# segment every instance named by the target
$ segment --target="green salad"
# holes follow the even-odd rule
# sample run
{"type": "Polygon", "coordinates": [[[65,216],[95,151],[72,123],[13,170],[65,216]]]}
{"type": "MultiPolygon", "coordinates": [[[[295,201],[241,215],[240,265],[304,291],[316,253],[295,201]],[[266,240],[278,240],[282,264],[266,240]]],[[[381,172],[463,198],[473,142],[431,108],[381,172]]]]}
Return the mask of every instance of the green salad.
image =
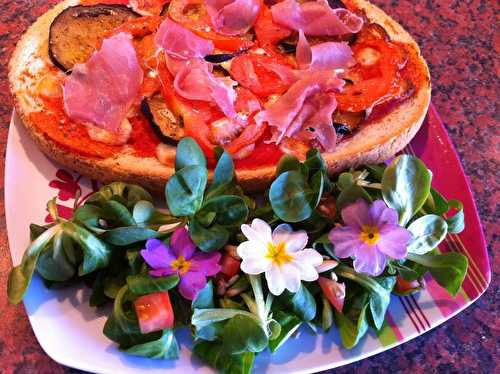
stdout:
{"type": "Polygon", "coordinates": [[[303,162],[290,155],[283,156],[278,166],[275,179],[265,194],[249,196],[239,187],[230,155],[221,150],[210,182],[206,157],[192,138],[185,138],[178,143],[174,175],[165,186],[167,210],[157,209],[151,195],[141,187],[118,182],[105,185],[75,209],[71,220],[59,217],[54,199],[47,206],[54,223],[43,226],[32,224],[30,228],[32,243],[27,249],[20,264],[12,269],[8,283],[8,298],[14,305],[22,300],[35,272],[43,279],[47,287],[60,287],[80,282],[92,288],[89,304],[97,308],[113,304],[102,333],[127,354],[159,359],[175,360],[180,353],[174,330],[188,326],[194,341],[193,354],[219,371],[227,373],[250,373],[256,355],[265,350],[286,349],[286,343],[303,324],[316,333],[338,328],[344,348],[354,348],[369,329],[381,330],[392,294],[407,295],[425,288],[424,276],[428,273],[453,296],[459,291],[467,270],[467,258],[457,252],[440,253],[437,247],[449,233],[459,233],[464,227],[462,203],[446,199],[431,187],[432,174],[418,158],[407,155],[398,156],[388,165],[368,165],[330,177],[318,150],[311,150],[303,162]]]}

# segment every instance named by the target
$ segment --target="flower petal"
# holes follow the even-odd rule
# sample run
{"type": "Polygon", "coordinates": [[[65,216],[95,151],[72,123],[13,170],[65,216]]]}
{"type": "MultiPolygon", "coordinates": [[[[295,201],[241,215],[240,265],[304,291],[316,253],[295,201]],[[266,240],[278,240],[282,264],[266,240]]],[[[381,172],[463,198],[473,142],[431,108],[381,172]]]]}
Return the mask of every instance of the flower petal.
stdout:
{"type": "Polygon", "coordinates": [[[177,273],[177,270],[175,270],[171,267],[167,267],[165,268],[160,268],[153,270],[149,271],[149,274],[152,276],[156,277],[160,277],[172,275],[177,273]]]}
{"type": "Polygon", "coordinates": [[[369,213],[371,221],[370,225],[380,227],[386,224],[390,224],[397,225],[398,221],[398,214],[396,210],[388,207],[383,200],[377,200],[372,203],[369,209],[369,213]]]}
{"type": "Polygon", "coordinates": [[[145,261],[151,268],[155,269],[166,268],[170,267],[171,262],[176,259],[171,248],[161,241],[157,239],[149,239],[146,243],[146,249],[141,250],[141,255],[145,261]]]}
{"type": "Polygon", "coordinates": [[[355,203],[351,204],[346,207],[342,209],[341,214],[343,220],[345,224],[349,226],[360,227],[367,224],[370,224],[369,207],[368,203],[362,199],[358,199],[355,203]]]}
{"type": "Polygon", "coordinates": [[[266,278],[269,291],[274,295],[277,296],[281,295],[285,289],[285,283],[279,267],[275,266],[268,269],[265,273],[266,278]]]}
{"type": "Polygon", "coordinates": [[[170,242],[172,249],[176,255],[176,257],[182,256],[186,259],[190,259],[195,251],[196,247],[195,243],[192,241],[186,228],[184,227],[175,230],[171,238],[170,242]]]}
{"type": "Polygon", "coordinates": [[[190,271],[198,271],[202,272],[205,276],[212,276],[218,273],[221,269],[219,262],[221,257],[221,253],[217,252],[213,252],[209,253],[196,253],[190,260],[191,264],[190,271]]]}
{"type": "Polygon", "coordinates": [[[256,275],[264,272],[270,269],[272,265],[272,263],[269,259],[265,258],[244,258],[241,263],[240,267],[242,271],[248,274],[256,275]]]}
{"type": "Polygon", "coordinates": [[[331,230],[329,234],[329,239],[334,246],[334,251],[336,256],[340,258],[347,258],[353,256],[356,248],[363,244],[362,243],[359,238],[360,234],[358,229],[347,226],[337,227],[331,230]]]}
{"type": "Polygon", "coordinates": [[[256,218],[252,222],[251,226],[245,224],[240,227],[243,233],[250,241],[254,241],[261,242],[265,245],[272,241],[271,231],[271,227],[264,221],[260,219],[256,218]]]}
{"type": "Polygon", "coordinates": [[[238,256],[243,259],[248,258],[261,258],[266,255],[268,251],[267,247],[260,242],[251,241],[247,241],[240,244],[237,249],[238,256]]]}
{"type": "Polygon", "coordinates": [[[204,288],[207,282],[205,275],[201,272],[193,272],[189,271],[181,276],[181,278],[178,289],[181,295],[185,298],[189,300],[195,299],[200,290],[204,288]]]}
{"type": "Polygon", "coordinates": [[[287,243],[286,248],[286,252],[295,252],[303,249],[307,245],[308,239],[308,235],[304,230],[294,231],[290,225],[286,224],[280,224],[274,229],[272,236],[273,243],[276,245],[282,242],[287,243]]]}
{"type": "Polygon", "coordinates": [[[410,232],[404,228],[398,225],[394,225],[386,224],[379,231],[380,235],[380,239],[377,245],[378,249],[382,252],[391,257],[397,259],[404,259],[407,255],[407,243],[411,240],[412,236],[410,232]]]}
{"type": "Polygon", "coordinates": [[[313,281],[317,280],[318,276],[318,271],[316,267],[320,266],[322,264],[323,260],[322,256],[316,251],[312,249],[306,249],[296,253],[294,257],[293,264],[296,266],[300,273],[300,279],[307,281],[313,281]]]}
{"type": "Polygon", "coordinates": [[[316,266],[316,269],[318,273],[322,273],[331,270],[337,266],[338,266],[338,262],[334,260],[323,260],[323,262],[318,266],[316,266]]]}
{"type": "Polygon", "coordinates": [[[384,270],[386,266],[386,257],[383,253],[379,251],[375,245],[368,245],[364,244],[358,248],[356,252],[356,257],[354,261],[354,268],[357,272],[361,273],[365,273],[373,276],[377,276],[381,274],[384,270]]]}
{"type": "Polygon", "coordinates": [[[294,263],[289,263],[281,265],[280,270],[282,278],[284,281],[285,288],[289,290],[290,292],[295,293],[299,290],[301,283],[301,270],[294,265],[294,263]]]}

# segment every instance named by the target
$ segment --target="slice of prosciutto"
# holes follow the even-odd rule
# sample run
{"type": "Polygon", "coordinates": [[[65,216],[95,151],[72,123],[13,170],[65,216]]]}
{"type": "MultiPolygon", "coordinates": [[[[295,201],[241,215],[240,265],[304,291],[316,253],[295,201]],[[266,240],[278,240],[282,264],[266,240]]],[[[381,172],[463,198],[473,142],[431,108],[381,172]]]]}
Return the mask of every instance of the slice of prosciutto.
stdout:
{"type": "Polygon", "coordinates": [[[214,48],[213,42],[202,38],[198,36],[191,31],[178,24],[167,17],[161,24],[155,36],[155,41],[156,45],[165,51],[169,56],[180,59],[204,58],[207,55],[213,52],[214,48]]]}
{"type": "Polygon", "coordinates": [[[332,121],[332,115],[337,105],[334,93],[339,91],[344,86],[344,81],[338,78],[334,73],[327,71],[319,71],[310,74],[301,79],[291,86],[287,92],[265,110],[258,113],[255,117],[257,123],[267,122],[272,129],[273,136],[271,140],[278,144],[285,138],[297,137],[303,139],[315,139],[325,151],[332,151],[336,144],[336,136],[332,121]]]}
{"type": "Polygon", "coordinates": [[[217,32],[227,35],[238,35],[244,33],[253,26],[260,10],[261,2],[258,0],[204,0],[209,15],[213,26],[217,32]]]}
{"type": "Polygon", "coordinates": [[[302,30],[306,35],[317,36],[331,36],[355,33],[359,32],[363,24],[362,18],[344,8],[332,9],[326,0],[311,1],[300,4],[295,0],[285,0],[274,5],[271,9],[274,22],[297,31],[302,30]]]}
{"type": "Polygon", "coordinates": [[[216,77],[212,74],[212,66],[204,60],[198,59],[192,59],[185,63],[182,69],[179,70],[174,79],[174,90],[181,96],[190,100],[198,100],[211,102],[215,102],[224,114],[230,118],[238,118],[234,108],[234,104],[236,97],[236,93],[233,87],[236,83],[227,77],[222,78],[216,77]]]}
{"type": "Polygon", "coordinates": [[[121,124],[134,101],[138,99],[143,78],[143,71],[139,63],[130,35],[124,32],[103,40],[101,48],[93,54],[85,64],[76,64],[71,74],[65,82],[63,92],[64,108],[69,117],[73,120],[91,124],[111,132],[118,132],[121,124]]]}
{"type": "Polygon", "coordinates": [[[296,61],[299,68],[305,70],[320,70],[339,69],[349,67],[355,64],[352,51],[348,44],[344,42],[326,42],[315,45],[311,47],[308,42],[302,30],[300,30],[296,51],[296,61]]]}

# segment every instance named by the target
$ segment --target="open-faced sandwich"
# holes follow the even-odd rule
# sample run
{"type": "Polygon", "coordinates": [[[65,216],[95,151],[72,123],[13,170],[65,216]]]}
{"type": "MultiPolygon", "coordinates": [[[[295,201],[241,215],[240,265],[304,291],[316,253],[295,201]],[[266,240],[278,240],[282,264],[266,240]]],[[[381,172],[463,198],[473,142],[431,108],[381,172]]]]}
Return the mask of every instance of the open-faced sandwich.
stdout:
{"type": "Polygon", "coordinates": [[[430,99],[430,80],[427,67],[414,40],[402,27],[378,8],[363,0],[334,1],[188,0],[66,0],[40,17],[21,39],[10,63],[10,82],[17,110],[33,139],[48,156],[81,173],[105,182],[117,180],[141,184],[153,190],[161,190],[174,171],[175,146],[182,137],[193,136],[210,160],[215,160],[218,147],[224,148],[234,158],[239,182],[246,190],[258,190],[268,185],[274,175],[275,165],[284,153],[290,153],[302,160],[309,148],[320,148],[330,172],[365,163],[380,162],[395,154],[409,142],[423,121],[430,99]]]}

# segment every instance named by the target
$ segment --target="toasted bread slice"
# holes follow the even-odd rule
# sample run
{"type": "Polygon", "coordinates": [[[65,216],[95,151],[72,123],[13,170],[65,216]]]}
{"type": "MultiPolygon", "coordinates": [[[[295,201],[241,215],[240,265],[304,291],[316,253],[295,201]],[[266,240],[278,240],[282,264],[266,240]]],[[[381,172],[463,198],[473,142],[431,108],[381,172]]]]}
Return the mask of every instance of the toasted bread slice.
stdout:
{"type": "MultiPolygon", "coordinates": [[[[48,157],[87,176],[104,182],[121,181],[140,184],[152,191],[163,191],[166,181],[174,173],[173,162],[175,155],[175,146],[164,146],[162,159],[172,159],[172,167],[166,166],[154,158],[142,158],[134,156],[126,147],[122,153],[110,158],[97,159],[70,152],[45,135],[40,125],[30,121],[29,113],[43,110],[43,104],[36,97],[37,83],[48,74],[55,74],[53,65],[48,55],[48,42],[51,23],[64,9],[78,4],[78,0],[66,0],[43,15],[30,27],[19,42],[10,63],[9,79],[17,110],[33,139],[48,157]]],[[[426,77],[413,96],[381,118],[357,130],[352,137],[341,142],[334,152],[323,154],[330,172],[334,173],[344,169],[366,163],[379,163],[392,156],[406,146],[416,133],[424,120],[430,100],[431,90],[430,79],[426,62],[419,54],[418,58],[426,77]]],[[[364,0],[350,0],[359,8],[364,10],[369,20],[381,24],[386,30],[393,41],[410,44],[419,53],[418,46],[409,34],[396,22],[380,9],[364,0]]],[[[258,191],[268,186],[275,174],[274,165],[246,170],[237,170],[237,177],[241,185],[248,191],[258,191]]]]}

